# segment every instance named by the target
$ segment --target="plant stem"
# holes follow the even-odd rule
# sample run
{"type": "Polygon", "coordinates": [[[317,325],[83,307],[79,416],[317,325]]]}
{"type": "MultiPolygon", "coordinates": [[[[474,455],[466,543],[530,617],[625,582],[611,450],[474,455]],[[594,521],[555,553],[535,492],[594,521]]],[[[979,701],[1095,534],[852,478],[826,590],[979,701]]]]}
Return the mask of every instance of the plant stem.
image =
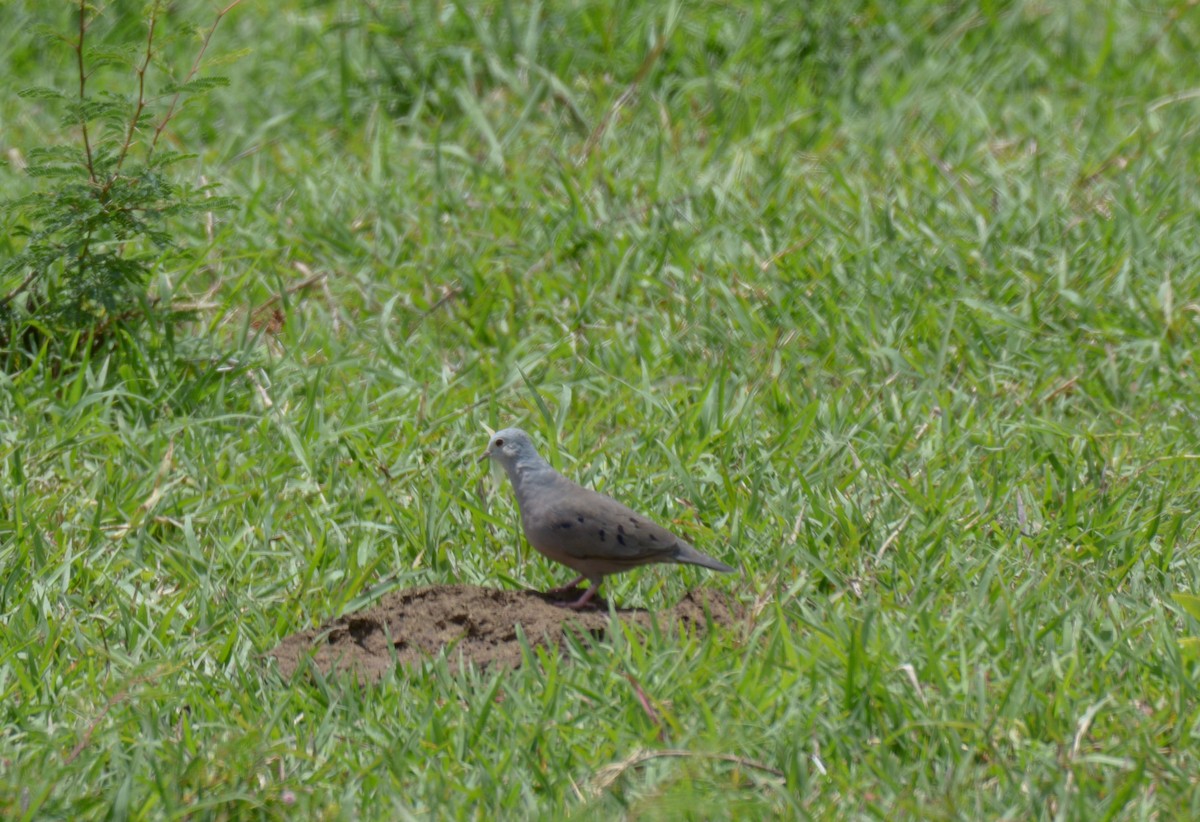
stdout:
{"type": "Polygon", "coordinates": [[[146,103],[145,90],[145,76],[153,56],[153,45],[156,27],[162,7],[160,2],[154,2],[150,8],[145,52],[142,63],[136,70],[138,81],[138,95],[134,112],[130,119],[125,138],[112,172],[104,186],[106,193],[115,180],[129,152],[141,115],[145,108],[146,103]]]}
{"type": "Polygon", "coordinates": [[[74,47],[76,54],[79,79],[80,121],[88,171],[90,180],[94,185],[97,181],[86,116],[83,110],[83,105],[86,100],[86,75],[84,60],[84,47],[87,28],[87,13],[86,0],[80,0],[79,7],[79,35],[74,47]]]}
{"type": "MultiPolygon", "coordinates": [[[[191,81],[197,73],[202,59],[216,30],[224,16],[234,9],[243,0],[234,0],[228,5],[219,11],[216,16],[212,25],[206,34],[192,66],[184,80],[183,85],[191,81]]],[[[182,92],[182,89],[176,91],[167,112],[157,126],[148,153],[152,154],[162,133],[174,115],[182,92]]]]}

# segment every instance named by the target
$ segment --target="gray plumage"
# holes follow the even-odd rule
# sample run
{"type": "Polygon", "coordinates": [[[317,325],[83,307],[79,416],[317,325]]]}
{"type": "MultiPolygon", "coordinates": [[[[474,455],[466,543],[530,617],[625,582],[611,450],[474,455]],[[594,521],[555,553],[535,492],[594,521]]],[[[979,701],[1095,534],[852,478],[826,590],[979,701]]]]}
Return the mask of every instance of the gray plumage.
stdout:
{"type": "Polygon", "coordinates": [[[698,551],[685,541],[638,513],[608,497],[574,483],[557,472],[537,452],[528,435],[520,429],[508,428],[494,434],[480,461],[489,457],[505,469],[514,489],[526,538],[535,549],[548,558],[574,569],[581,576],[560,590],[569,589],[586,577],[592,584],[580,599],[568,607],[581,609],[592,599],[605,576],[649,563],[679,563],[692,564],[727,573],[734,569],[698,551]]]}

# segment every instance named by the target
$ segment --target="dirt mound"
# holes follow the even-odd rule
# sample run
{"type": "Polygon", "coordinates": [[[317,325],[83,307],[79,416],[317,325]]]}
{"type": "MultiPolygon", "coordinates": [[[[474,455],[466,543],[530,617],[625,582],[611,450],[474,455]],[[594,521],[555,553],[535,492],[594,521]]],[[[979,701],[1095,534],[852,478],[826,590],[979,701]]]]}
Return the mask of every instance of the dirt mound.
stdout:
{"type": "MultiPolygon", "coordinates": [[[[582,591],[576,590],[557,595],[526,591],[507,591],[466,585],[425,587],[392,592],[368,609],[332,620],[319,628],[290,635],[266,655],[275,657],[282,675],[290,679],[307,657],[325,674],[341,671],[354,671],[376,681],[398,664],[415,664],[446,649],[455,662],[460,657],[481,667],[496,664],[517,667],[523,659],[517,629],[519,624],[530,646],[557,645],[565,630],[572,629],[579,635],[602,636],[609,626],[608,607],[578,613],[556,606],[553,602],[577,598],[582,591]]],[[[657,624],[665,630],[674,623],[692,631],[704,632],[711,617],[712,623],[728,627],[736,622],[738,609],[732,601],[711,591],[688,595],[674,607],[656,612],[657,624]]],[[[617,609],[620,618],[630,624],[650,626],[651,612],[638,609],[617,609]]]]}

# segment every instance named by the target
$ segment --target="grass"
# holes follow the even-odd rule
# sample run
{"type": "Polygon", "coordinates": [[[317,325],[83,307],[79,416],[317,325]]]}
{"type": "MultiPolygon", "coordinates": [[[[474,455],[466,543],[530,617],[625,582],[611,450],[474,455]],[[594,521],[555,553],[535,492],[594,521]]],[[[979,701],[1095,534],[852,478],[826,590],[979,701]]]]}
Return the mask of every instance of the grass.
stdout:
{"type": "MultiPolygon", "coordinates": [[[[341,3],[238,6],[215,35],[208,59],[231,83],[180,114],[170,138],[197,158],[178,172],[216,181],[241,204],[208,238],[204,224],[175,227],[200,255],[190,270],[162,270],[153,287],[169,301],[210,299],[195,319],[55,372],[44,366],[0,377],[0,808],[6,818],[482,817],[1193,818],[1200,807],[1196,622],[1175,597],[1198,592],[1199,389],[1195,374],[1200,254],[1195,3],[826,3],[341,3]],[[649,608],[698,585],[728,591],[755,612],[744,631],[687,639],[615,631],[601,646],[534,658],[517,672],[454,672],[443,658],[372,688],[341,680],[282,681],[261,656],[283,637],[358,606],[370,586],[462,582],[543,588],[564,576],[520,543],[510,489],[473,465],[491,426],[524,425],[565,472],[672,525],[707,553],[743,566],[740,579],[655,568],[612,579],[610,597],[649,608]],[[273,296],[286,323],[272,336],[250,322],[273,296]]],[[[35,83],[70,87],[71,61],[30,34],[34,23],[69,31],[67,5],[11,7],[2,37],[4,197],[31,189],[12,153],[78,139],[52,112],[13,93],[35,83]]],[[[98,37],[138,40],[136,18],[107,11],[98,37]]],[[[187,2],[167,23],[206,25],[216,8],[187,2]]],[[[185,37],[164,44],[164,58],[184,67],[195,45],[185,37]]],[[[127,94],[127,78],[112,69],[93,82],[127,94]]],[[[0,253],[17,250],[9,214],[0,253]]]]}

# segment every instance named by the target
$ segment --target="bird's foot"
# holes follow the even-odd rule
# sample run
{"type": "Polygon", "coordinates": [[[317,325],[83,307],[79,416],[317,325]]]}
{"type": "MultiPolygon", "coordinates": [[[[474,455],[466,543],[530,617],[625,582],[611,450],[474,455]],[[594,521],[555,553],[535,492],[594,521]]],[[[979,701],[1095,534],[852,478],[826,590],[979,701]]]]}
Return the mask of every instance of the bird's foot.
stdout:
{"type": "Polygon", "coordinates": [[[591,585],[579,599],[573,602],[555,602],[554,604],[559,607],[564,607],[576,611],[580,611],[590,607],[597,607],[592,602],[598,590],[598,585],[591,585]]]}
{"type": "Polygon", "coordinates": [[[574,590],[585,579],[585,575],[581,575],[570,582],[564,585],[548,589],[546,593],[551,594],[559,594],[568,592],[574,590]]]}

